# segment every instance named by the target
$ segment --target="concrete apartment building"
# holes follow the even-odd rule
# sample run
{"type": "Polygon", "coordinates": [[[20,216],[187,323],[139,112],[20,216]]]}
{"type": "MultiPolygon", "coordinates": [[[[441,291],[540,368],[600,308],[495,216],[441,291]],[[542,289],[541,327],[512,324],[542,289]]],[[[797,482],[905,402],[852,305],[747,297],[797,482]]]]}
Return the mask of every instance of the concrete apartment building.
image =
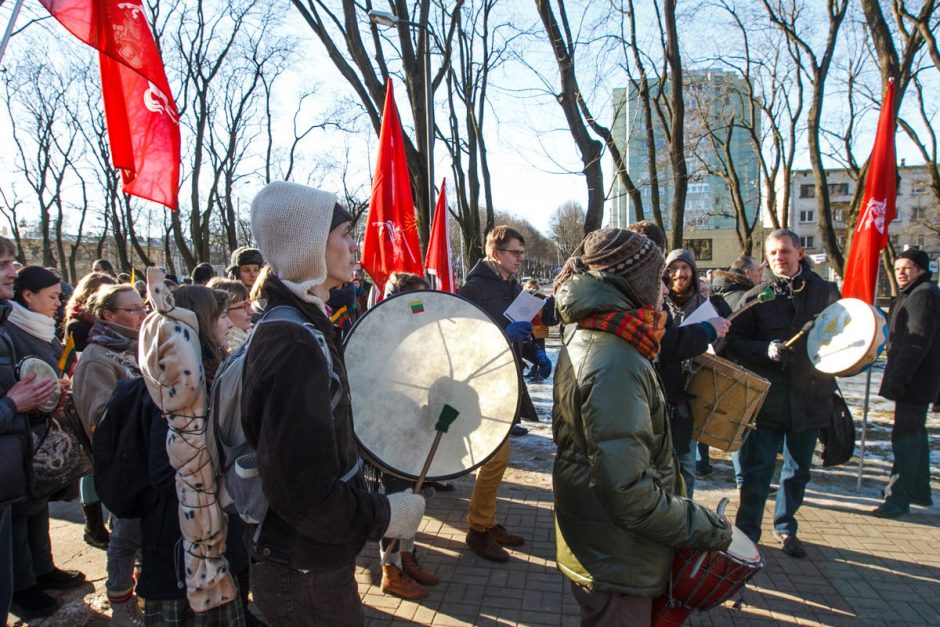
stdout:
{"type": "MultiPolygon", "coordinates": [[[[896,217],[889,227],[890,238],[895,248],[900,251],[909,246],[915,246],[927,252],[935,265],[940,251],[940,208],[930,188],[929,173],[924,165],[908,166],[902,161],[898,168],[900,180],[896,204],[896,217]]],[[[807,254],[812,258],[820,275],[832,280],[836,278],[828,264],[819,227],[819,218],[813,179],[811,170],[799,170],[792,173],[790,212],[790,226],[800,237],[807,254]]],[[[834,224],[840,237],[845,235],[846,229],[855,227],[845,222],[850,202],[857,184],[846,169],[834,169],[827,172],[834,224]]]]}
{"type": "MultiPolygon", "coordinates": [[[[705,130],[706,124],[713,129],[726,128],[732,112],[738,121],[748,116],[743,82],[732,73],[714,70],[688,71],[684,77],[687,116],[685,126],[688,169],[690,177],[685,212],[683,245],[695,253],[700,269],[725,268],[742,252],[735,230],[735,217],[728,187],[717,171],[721,169],[721,162],[705,130]]],[[[640,191],[646,219],[652,219],[649,161],[643,113],[637,89],[632,86],[614,90],[612,132],[626,162],[631,179],[640,191]]],[[[731,136],[730,149],[741,184],[749,220],[753,220],[760,210],[762,190],[756,151],[745,129],[733,128],[731,136]]],[[[672,228],[669,213],[674,191],[667,147],[659,121],[654,112],[654,132],[659,189],[666,230],[672,228]]],[[[613,177],[608,206],[608,225],[622,228],[636,221],[636,215],[624,188],[617,177],[613,177]]],[[[758,255],[762,245],[762,230],[759,223],[754,234],[755,242],[754,253],[758,255]]]]}

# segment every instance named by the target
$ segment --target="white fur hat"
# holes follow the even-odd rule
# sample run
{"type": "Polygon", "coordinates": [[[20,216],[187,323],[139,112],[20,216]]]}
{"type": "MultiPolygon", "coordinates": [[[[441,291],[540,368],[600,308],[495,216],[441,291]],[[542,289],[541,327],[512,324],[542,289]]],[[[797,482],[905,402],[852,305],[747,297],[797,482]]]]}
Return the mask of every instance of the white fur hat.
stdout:
{"type": "Polygon", "coordinates": [[[272,272],[299,298],[307,302],[316,302],[320,300],[307,293],[309,289],[323,283],[327,277],[325,252],[337,199],[334,194],[299,184],[281,181],[275,181],[266,185],[256,196],[252,202],[250,219],[252,233],[264,258],[271,267],[272,272]]]}

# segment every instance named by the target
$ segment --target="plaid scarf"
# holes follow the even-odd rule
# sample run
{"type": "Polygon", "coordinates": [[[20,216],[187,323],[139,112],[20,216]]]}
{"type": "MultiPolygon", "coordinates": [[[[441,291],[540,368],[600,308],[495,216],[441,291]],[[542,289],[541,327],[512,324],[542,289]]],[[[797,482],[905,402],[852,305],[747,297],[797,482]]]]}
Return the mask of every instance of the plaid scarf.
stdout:
{"type": "Polygon", "coordinates": [[[644,357],[651,360],[655,358],[660,348],[660,341],[665,331],[666,315],[665,311],[656,311],[652,305],[646,305],[636,310],[628,311],[618,311],[606,313],[592,313],[577,322],[578,328],[602,331],[612,333],[634,346],[644,357]]]}

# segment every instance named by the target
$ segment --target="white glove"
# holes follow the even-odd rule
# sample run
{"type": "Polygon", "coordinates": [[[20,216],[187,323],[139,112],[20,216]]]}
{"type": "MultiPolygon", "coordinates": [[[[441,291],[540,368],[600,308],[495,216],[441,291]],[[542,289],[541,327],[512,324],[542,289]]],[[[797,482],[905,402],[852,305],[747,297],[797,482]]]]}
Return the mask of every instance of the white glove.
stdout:
{"type": "Polygon", "coordinates": [[[785,360],[785,356],[789,349],[781,340],[774,340],[769,343],[767,350],[767,357],[773,361],[778,362],[785,360]]]}
{"type": "Polygon", "coordinates": [[[411,488],[401,492],[395,493],[387,496],[390,506],[390,517],[388,527],[384,535],[387,538],[410,538],[415,535],[425,512],[425,500],[423,496],[413,494],[411,488]]]}

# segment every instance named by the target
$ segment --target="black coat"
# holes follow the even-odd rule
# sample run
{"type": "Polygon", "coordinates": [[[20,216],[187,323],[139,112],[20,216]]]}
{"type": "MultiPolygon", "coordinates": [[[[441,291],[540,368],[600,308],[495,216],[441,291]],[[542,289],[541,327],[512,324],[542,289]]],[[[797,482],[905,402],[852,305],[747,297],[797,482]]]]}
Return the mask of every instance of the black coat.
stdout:
{"type": "Polygon", "coordinates": [[[358,463],[347,374],[335,327],[317,306],[298,300],[275,275],[270,276],[263,288],[268,310],[282,304],[294,307],[323,333],[329,345],[335,379],[331,375],[323,352],[314,336],[299,324],[288,322],[270,322],[257,327],[245,359],[242,398],[242,421],[247,439],[257,451],[259,472],[269,508],[256,549],[261,558],[296,568],[324,572],[351,565],[367,540],[378,541],[389,526],[390,508],[386,496],[369,492],[361,473],[348,482],[339,480],[358,463]],[[331,403],[334,393],[341,397],[334,409],[331,403]]]}
{"type": "Polygon", "coordinates": [[[753,286],[750,280],[739,270],[733,270],[727,271],[715,270],[712,275],[711,288],[711,301],[721,317],[727,318],[738,306],[745,293],[749,291],[753,286]]]}
{"type": "MultiPolygon", "coordinates": [[[[807,355],[805,335],[789,351],[789,360],[785,363],[773,362],[767,355],[768,344],[773,340],[787,341],[795,335],[806,323],[840,297],[836,284],[824,280],[813,272],[806,262],[802,262],[802,272],[792,280],[793,292],[791,297],[777,296],[774,300],[754,306],[743,312],[733,322],[725,344],[727,356],[772,383],[766,400],[757,417],[757,425],[799,432],[827,425],[831,419],[832,397],[835,387],[834,377],[820,372],[814,368],[807,355]]],[[[740,303],[739,308],[757,298],[757,294],[770,285],[770,281],[765,281],[746,293],[740,303]]]]}
{"type": "Polygon", "coordinates": [[[924,274],[899,294],[892,304],[889,316],[889,333],[886,365],[879,394],[887,399],[913,403],[928,403],[936,401],[940,382],[940,288],[929,280],[929,275],[924,274]]]}
{"type": "MultiPolygon", "coordinates": [[[[476,264],[468,275],[466,283],[459,289],[458,295],[467,299],[477,305],[493,318],[494,322],[504,330],[511,322],[503,314],[522,290],[515,278],[503,280],[487,261],[481,260],[476,264]]],[[[513,346],[519,381],[520,400],[517,418],[522,417],[534,421],[538,420],[537,413],[522,379],[520,361],[523,350],[522,342],[515,342],[513,346]]],[[[554,299],[550,306],[554,311],[554,299]]]]}

